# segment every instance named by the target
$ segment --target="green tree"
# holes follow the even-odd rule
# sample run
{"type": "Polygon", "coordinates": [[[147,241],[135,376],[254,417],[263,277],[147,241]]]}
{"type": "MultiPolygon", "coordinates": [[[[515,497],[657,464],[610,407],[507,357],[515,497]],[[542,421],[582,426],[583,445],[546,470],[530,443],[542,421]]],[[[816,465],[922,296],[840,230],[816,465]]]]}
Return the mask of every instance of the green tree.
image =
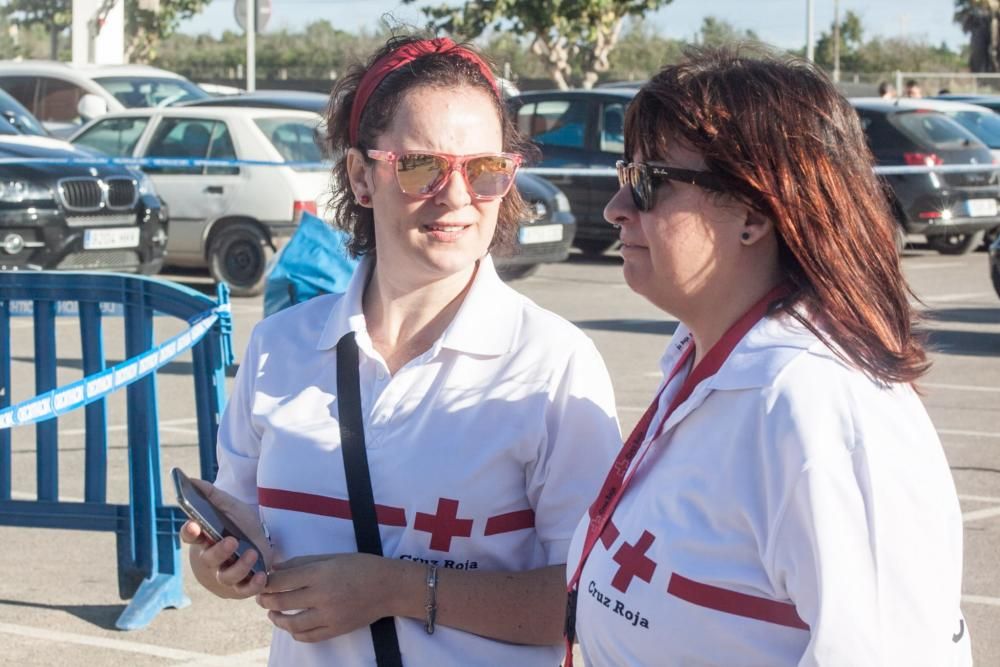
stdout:
{"type": "Polygon", "coordinates": [[[707,16],[703,20],[700,32],[700,43],[709,47],[716,47],[735,42],[760,41],[758,36],[753,30],[743,30],[739,29],[729,22],[713,16],[707,16]]]}
{"type": "MultiPolygon", "coordinates": [[[[839,53],[841,69],[849,71],[859,71],[861,67],[858,58],[858,51],[864,45],[863,36],[864,30],[860,16],[852,11],[847,11],[839,26],[839,53]]],[[[832,23],[830,31],[822,33],[816,43],[815,58],[816,63],[827,68],[832,68],[834,64],[835,41],[834,36],[835,31],[832,23]]]]}
{"type": "Polygon", "coordinates": [[[50,58],[55,60],[58,56],[60,34],[71,25],[72,19],[71,0],[7,0],[6,4],[0,8],[0,12],[13,24],[22,27],[42,26],[49,33],[50,47],[50,58]]]}
{"type": "Polygon", "coordinates": [[[210,0],[161,0],[151,3],[138,0],[126,0],[125,10],[126,32],[125,56],[128,62],[148,63],[156,57],[158,48],[162,40],[171,37],[183,20],[189,19],[203,10],[210,0]]]}
{"type": "MultiPolygon", "coordinates": [[[[618,42],[624,20],[630,16],[639,16],[668,4],[672,0],[468,0],[460,7],[444,5],[422,8],[432,30],[446,32],[462,39],[471,39],[482,34],[491,26],[497,31],[506,30],[527,39],[530,51],[544,62],[547,73],[560,89],[568,88],[575,69],[581,74],[574,79],[585,88],[591,87],[610,66],[609,57],[618,42]]],[[[408,5],[419,0],[402,0],[408,5]]]]}
{"type": "Polygon", "coordinates": [[[960,24],[964,32],[970,33],[969,66],[972,72],[1000,72],[1000,0],[956,0],[955,22],[960,24]]]}

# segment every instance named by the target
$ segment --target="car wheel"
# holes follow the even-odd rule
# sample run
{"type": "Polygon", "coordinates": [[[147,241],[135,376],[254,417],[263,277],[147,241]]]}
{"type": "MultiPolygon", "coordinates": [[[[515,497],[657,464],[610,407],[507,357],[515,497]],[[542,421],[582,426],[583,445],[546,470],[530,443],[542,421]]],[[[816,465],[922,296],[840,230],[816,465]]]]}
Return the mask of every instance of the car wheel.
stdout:
{"type": "Polygon", "coordinates": [[[600,257],[606,251],[613,246],[615,242],[611,241],[595,239],[582,239],[576,238],[573,243],[585,256],[592,257],[600,257]]]}
{"type": "Polygon", "coordinates": [[[983,235],[983,231],[967,234],[945,234],[928,236],[927,240],[930,247],[942,254],[949,255],[961,255],[966,254],[979,246],[982,241],[983,235]]]}
{"type": "Polygon", "coordinates": [[[538,268],[538,264],[514,265],[498,268],[497,271],[502,280],[509,281],[525,278],[535,273],[538,268]]]}
{"type": "Polygon", "coordinates": [[[991,246],[994,241],[1000,236],[1000,227],[995,227],[985,232],[984,243],[987,247],[991,246]]]}
{"type": "Polygon", "coordinates": [[[233,296],[255,296],[262,292],[266,277],[266,269],[274,251],[262,230],[252,223],[241,222],[230,225],[224,229],[212,240],[209,252],[209,269],[216,282],[224,282],[229,285],[233,296]]]}

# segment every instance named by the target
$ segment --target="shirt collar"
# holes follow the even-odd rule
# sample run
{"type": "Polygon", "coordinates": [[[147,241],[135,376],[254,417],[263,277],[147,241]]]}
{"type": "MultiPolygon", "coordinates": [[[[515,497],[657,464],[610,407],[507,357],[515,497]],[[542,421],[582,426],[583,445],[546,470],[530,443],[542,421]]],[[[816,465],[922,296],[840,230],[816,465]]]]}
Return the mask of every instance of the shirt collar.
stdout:
{"type": "MultiPolygon", "coordinates": [[[[711,389],[734,390],[768,386],[790,359],[805,350],[818,355],[836,357],[830,349],[799,321],[785,314],[763,318],[741,339],[717,373],[707,380],[706,386],[711,389]]],[[[694,343],[688,327],[680,322],[660,362],[661,371],[665,379],[669,375],[685,350],[694,343]]]]}
{"type": "MultiPolygon", "coordinates": [[[[439,349],[446,348],[468,353],[492,356],[504,354],[512,349],[520,321],[514,310],[519,295],[504,283],[497,274],[491,257],[487,255],[481,259],[471,286],[454,318],[433,348],[435,352],[439,349]]],[[[344,294],[333,306],[317,345],[320,350],[333,348],[344,334],[354,330],[360,342],[369,339],[362,307],[363,293],[374,264],[374,258],[365,257],[355,271],[344,294]]]]}

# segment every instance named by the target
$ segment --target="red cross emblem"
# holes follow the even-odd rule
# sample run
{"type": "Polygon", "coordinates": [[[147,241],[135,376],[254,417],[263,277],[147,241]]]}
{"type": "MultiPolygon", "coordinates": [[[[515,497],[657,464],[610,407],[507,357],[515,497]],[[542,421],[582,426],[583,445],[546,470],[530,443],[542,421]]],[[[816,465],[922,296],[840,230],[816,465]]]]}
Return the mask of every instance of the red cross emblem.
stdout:
{"type": "Polygon", "coordinates": [[[473,519],[457,519],[458,500],[439,498],[436,515],[417,512],[414,523],[415,530],[431,533],[430,548],[436,550],[446,552],[450,551],[452,537],[469,537],[472,531],[473,519]]]}
{"type": "Polygon", "coordinates": [[[655,536],[648,531],[644,531],[637,542],[633,546],[624,541],[612,559],[621,566],[612,580],[611,585],[623,593],[627,591],[633,577],[637,576],[646,582],[650,583],[657,564],[644,554],[653,543],[655,536]]]}

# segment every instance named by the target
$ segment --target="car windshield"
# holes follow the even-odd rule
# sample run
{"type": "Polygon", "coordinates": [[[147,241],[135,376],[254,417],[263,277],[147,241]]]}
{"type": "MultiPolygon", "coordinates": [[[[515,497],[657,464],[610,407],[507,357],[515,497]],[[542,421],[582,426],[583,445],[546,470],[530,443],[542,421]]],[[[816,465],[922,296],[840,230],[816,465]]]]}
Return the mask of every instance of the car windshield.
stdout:
{"type": "Polygon", "coordinates": [[[170,106],[178,103],[207,98],[208,94],[189,81],[182,79],[147,77],[101,77],[94,80],[106,89],[126,108],[140,108],[170,106]]]}
{"type": "MultiPolygon", "coordinates": [[[[320,162],[326,159],[318,133],[319,119],[314,120],[298,117],[269,117],[255,119],[255,123],[279,153],[285,161],[294,162],[320,162]]],[[[316,169],[326,169],[317,165],[316,169]]]]}
{"type": "Polygon", "coordinates": [[[968,111],[960,111],[947,114],[975,135],[989,147],[995,149],[1000,149],[1000,118],[994,112],[968,111]]]}
{"type": "Polygon", "coordinates": [[[12,132],[3,131],[7,134],[20,134],[40,136],[48,136],[48,133],[37,119],[22,105],[15,99],[0,89],[0,114],[6,126],[10,126],[12,132]]]}
{"type": "Polygon", "coordinates": [[[957,150],[976,147],[983,148],[982,142],[975,136],[955,121],[941,113],[919,110],[892,114],[889,119],[897,128],[915,142],[927,148],[932,148],[936,150],[957,150]]]}

